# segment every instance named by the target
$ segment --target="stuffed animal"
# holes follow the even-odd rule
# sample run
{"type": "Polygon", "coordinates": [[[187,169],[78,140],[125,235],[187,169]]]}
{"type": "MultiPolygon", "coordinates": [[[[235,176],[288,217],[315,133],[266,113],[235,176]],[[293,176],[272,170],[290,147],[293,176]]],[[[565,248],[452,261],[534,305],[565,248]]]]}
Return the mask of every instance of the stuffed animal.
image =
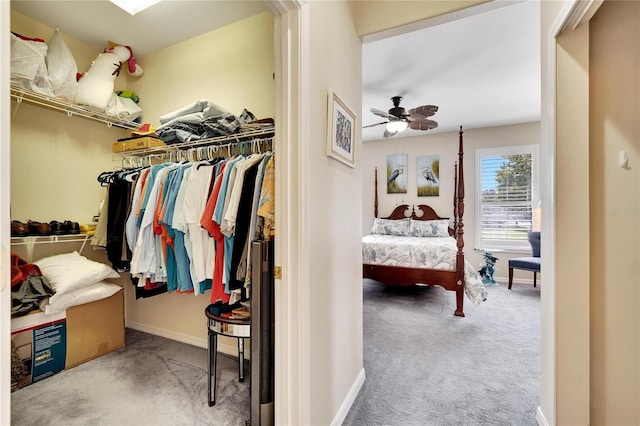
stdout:
{"type": "Polygon", "coordinates": [[[132,50],[129,46],[116,45],[115,43],[109,42],[111,46],[102,53],[93,61],[89,70],[83,74],[79,80],[74,99],[76,104],[89,106],[104,112],[114,92],[114,82],[120,71],[123,62],[127,61],[127,67],[129,74],[135,77],[139,77],[143,74],[143,70],[138,64],[132,50]]]}

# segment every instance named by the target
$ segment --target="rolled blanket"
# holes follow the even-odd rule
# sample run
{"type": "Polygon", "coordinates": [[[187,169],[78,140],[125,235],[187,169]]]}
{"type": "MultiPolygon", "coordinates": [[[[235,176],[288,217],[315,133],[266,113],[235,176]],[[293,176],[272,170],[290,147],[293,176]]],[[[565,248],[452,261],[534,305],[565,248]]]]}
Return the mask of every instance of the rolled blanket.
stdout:
{"type": "Polygon", "coordinates": [[[230,114],[227,110],[209,101],[201,99],[195,102],[170,113],[161,116],[159,120],[161,124],[160,128],[170,124],[175,121],[199,124],[204,119],[215,116],[224,116],[230,114]]]}

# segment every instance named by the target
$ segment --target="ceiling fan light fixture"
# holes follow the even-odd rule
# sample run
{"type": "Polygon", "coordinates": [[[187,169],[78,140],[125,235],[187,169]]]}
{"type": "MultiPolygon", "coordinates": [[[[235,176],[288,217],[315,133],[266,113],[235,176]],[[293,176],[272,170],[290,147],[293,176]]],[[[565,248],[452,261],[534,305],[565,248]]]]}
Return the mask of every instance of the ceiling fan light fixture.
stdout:
{"type": "Polygon", "coordinates": [[[407,121],[401,120],[397,120],[395,121],[390,121],[386,126],[387,131],[392,133],[397,132],[401,132],[407,129],[408,125],[407,121]]]}

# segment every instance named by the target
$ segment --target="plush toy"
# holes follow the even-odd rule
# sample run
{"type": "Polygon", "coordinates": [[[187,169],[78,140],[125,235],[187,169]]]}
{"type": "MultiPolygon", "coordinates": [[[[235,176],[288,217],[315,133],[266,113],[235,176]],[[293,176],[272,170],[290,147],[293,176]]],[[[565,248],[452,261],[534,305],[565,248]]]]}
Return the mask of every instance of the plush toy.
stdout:
{"type": "Polygon", "coordinates": [[[74,99],[75,104],[86,105],[97,109],[101,111],[105,110],[114,92],[114,82],[120,71],[123,62],[127,61],[127,67],[129,74],[135,77],[141,76],[143,72],[129,46],[116,45],[115,43],[109,42],[111,46],[102,53],[93,61],[89,70],[80,77],[74,99]]]}

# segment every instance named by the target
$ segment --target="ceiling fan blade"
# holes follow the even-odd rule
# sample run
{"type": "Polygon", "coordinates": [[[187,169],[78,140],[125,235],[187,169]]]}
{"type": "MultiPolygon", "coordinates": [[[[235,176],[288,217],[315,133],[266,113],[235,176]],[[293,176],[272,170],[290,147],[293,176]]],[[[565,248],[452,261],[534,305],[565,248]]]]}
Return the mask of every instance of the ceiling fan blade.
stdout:
{"type": "Polygon", "coordinates": [[[434,129],[438,127],[438,123],[432,120],[424,119],[426,120],[420,120],[412,121],[409,123],[409,127],[414,130],[429,130],[434,129]]]}
{"type": "Polygon", "coordinates": [[[386,112],[375,108],[371,108],[370,111],[374,114],[384,118],[397,118],[393,116],[386,112]]]}
{"type": "Polygon", "coordinates": [[[432,105],[423,105],[409,110],[409,116],[416,120],[421,120],[427,117],[433,116],[438,110],[438,106],[432,105]]]}
{"type": "Polygon", "coordinates": [[[378,126],[379,125],[388,123],[388,121],[383,121],[385,122],[381,122],[377,123],[364,126],[361,128],[366,128],[378,126]]]}
{"type": "Polygon", "coordinates": [[[399,132],[389,132],[389,131],[385,129],[383,136],[384,138],[388,138],[393,136],[397,134],[399,132]]]}

